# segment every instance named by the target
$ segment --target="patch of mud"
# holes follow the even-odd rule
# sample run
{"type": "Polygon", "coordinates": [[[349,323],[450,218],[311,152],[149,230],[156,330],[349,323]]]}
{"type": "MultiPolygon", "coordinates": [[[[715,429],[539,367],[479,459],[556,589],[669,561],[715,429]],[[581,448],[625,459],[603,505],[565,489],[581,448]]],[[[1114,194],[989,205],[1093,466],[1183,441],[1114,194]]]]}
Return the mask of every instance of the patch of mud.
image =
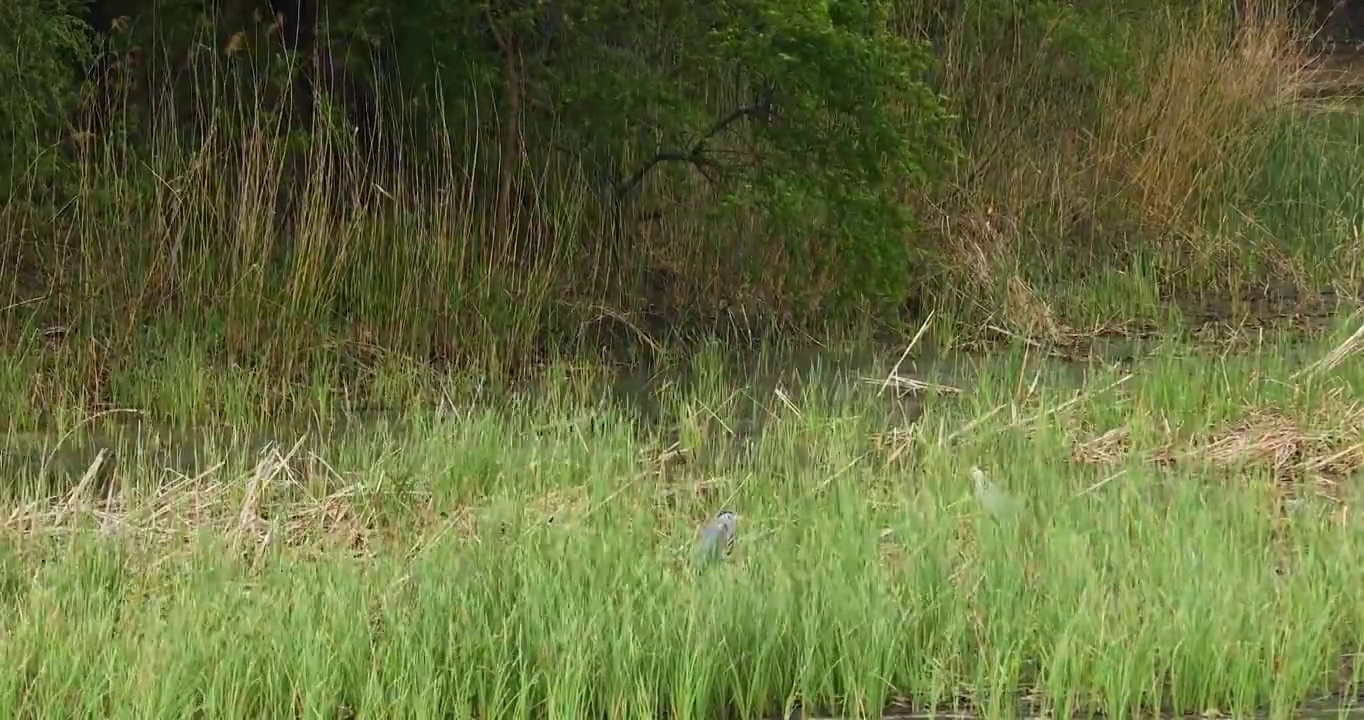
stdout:
{"type": "Polygon", "coordinates": [[[1317,55],[1310,60],[1305,69],[1308,78],[1299,92],[1299,97],[1305,99],[1352,98],[1364,96],[1364,50],[1354,46],[1347,46],[1317,55]]]}

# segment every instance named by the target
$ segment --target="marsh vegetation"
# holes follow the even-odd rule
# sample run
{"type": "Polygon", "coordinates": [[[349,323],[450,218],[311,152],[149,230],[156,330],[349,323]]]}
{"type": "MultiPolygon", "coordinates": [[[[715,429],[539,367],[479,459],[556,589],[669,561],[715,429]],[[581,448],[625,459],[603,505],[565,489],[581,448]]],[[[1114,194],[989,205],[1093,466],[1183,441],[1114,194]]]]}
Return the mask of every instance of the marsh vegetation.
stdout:
{"type": "Polygon", "coordinates": [[[1305,16],[1277,3],[1221,3],[919,2],[643,3],[339,2],[325,23],[307,23],[309,3],[16,2],[1,9],[0,120],[10,144],[0,231],[0,707],[10,717],[771,717],[790,713],[1105,716],[1349,712],[1359,696],[1364,624],[1360,466],[1364,466],[1364,315],[1360,311],[1364,122],[1352,94],[1355,59],[1314,57],[1305,16]],[[732,545],[698,570],[698,530],[724,509],[739,515],[732,545]]]}

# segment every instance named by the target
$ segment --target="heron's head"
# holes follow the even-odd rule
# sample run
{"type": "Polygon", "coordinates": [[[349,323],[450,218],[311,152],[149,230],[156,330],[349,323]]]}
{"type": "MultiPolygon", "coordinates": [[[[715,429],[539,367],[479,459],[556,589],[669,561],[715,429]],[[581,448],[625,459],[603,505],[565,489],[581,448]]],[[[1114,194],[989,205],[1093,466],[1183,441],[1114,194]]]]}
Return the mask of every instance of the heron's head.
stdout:
{"type": "Polygon", "coordinates": [[[736,531],[738,516],[735,512],[728,510],[721,510],[715,517],[713,522],[714,526],[722,532],[726,540],[731,539],[736,531]]]}

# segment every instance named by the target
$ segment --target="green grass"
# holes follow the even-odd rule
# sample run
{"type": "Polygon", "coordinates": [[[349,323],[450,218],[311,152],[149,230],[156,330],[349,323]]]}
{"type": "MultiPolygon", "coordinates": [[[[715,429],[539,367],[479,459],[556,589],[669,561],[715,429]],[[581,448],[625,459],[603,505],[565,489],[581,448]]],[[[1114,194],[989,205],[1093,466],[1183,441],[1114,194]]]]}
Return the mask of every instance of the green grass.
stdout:
{"type": "MultiPolygon", "coordinates": [[[[1362,129],[1358,114],[1284,101],[1297,78],[1288,30],[1267,25],[1233,51],[1205,27],[1166,18],[1116,76],[1037,58],[1102,56],[1106,42],[1077,53],[1044,17],[1008,43],[968,22],[948,32],[941,88],[964,108],[964,165],[930,197],[911,198],[927,227],[907,235],[923,263],[904,272],[936,319],[902,373],[956,388],[905,400],[861,377],[885,378],[902,348],[876,348],[873,329],[903,331],[890,311],[831,328],[825,311],[801,316],[783,245],[736,217],[665,224],[645,239],[623,230],[575,167],[523,167],[542,183],[508,241],[493,233],[492,199],[473,177],[491,172],[458,136],[413,166],[392,169],[382,198],[323,193],[339,175],[376,180],[360,155],[314,127],[314,156],[303,157],[255,99],[228,94],[202,148],[159,121],[138,147],[106,145],[74,166],[76,202],[49,213],[18,192],[0,210],[12,283],[0,301],[0,476],[0,714],[16,717],[759,717],[800,705],[856,716],[891,707],[1017,717],[1018,708],[1119,717],[1218,711],[1279,717],[1357,697],[1364,630],[1359,471],[1364,465],[1363,367],[1349,338],[1361,318],[1340,319],[1308,343],[1292,333],[1235,327],[1217,344],[1195,344],[1205,302],[1232,323],[1264,313],[1244,300],[1257,289],[1358,290],[1362,129]],[[754,356],[713,343],[695,351],[653,337],[641,311],[667,300],[664,326],[705,326],[710,308],[730,307],[734,325],[808,330],[836,349],[800,354],[773,333],[754,356]],[[1123,337],[1136,364],[1060,363],[1036,356],[1043,345],[1079,355],[1094,334],[1151,327],[1185,334],[1155,343],[1123,337]],[[699,574],[692,561],[697,528],[722,507],[740,513],[738,542],[724,564],[699,574]],[[1020,503],[1021,513],[994,519],[971,496],[974,465],[1020,503]],[[574,361],[604,345],[634,351],[625,369],[574,361]],[[949,353],[1001,341],[1021,344],[983,358],[949,353]],[[294,184],[296,207],[275,225],[279,188],[294,184]]],[[[1071,41],[1113,29],[1071,17],[1071,41]]],[[[686,188],[659,187],[658,196],[689,208],[686,188]]]]}
{"type": "Polygon", "coordinates": [[[1140,229],[1140,218],[1118,216],[1094,219],[1101,229],[1092,237],[1069,237],[1065,219],[1044,210],[1018,224],[1016,245],[998,263],[995,286],[966,303],[948,304],[949,314],[969,332],[988,318],[1002,316],[1025,326],[1030,313],[1010,307],[1005,282],[1014,275],[1023,280],[1061,325],[1080,333],[1142,324],[1171,330],[1206,309],[1230,319],[1264,314],[1249,301],[1263,294],[1297,293],[1299,302],[1314,302],[1320,292],[1359,293],[1361,260],[1356,239],[1364,223],[1358,189],[1364,186],[1364,122],[1356,109],[1346,104],[1335,108],[1299,107],[1276,112],[1260,126],[1223,170],[1223,184],[1189,190],[1200,195],[1188,223],[1159,230],[1140,229]]]}
{"type": "Polygon", "coordinates": [[[889,395],[828,363],[774,383],[731,369],[718,346],[701,353],[683,382],[659,385],[657,424],[645,424],[608,394],[605,378],[560,364],[543,384],[493,396],[429,377],[446,401],[304,439],[285,425],[209,430],[192,460],[172,467],[152,459],[150,430],[115,449],[116,463],[47,498],[31,467],[16,469],[4,503],[0,576],[0,712],[12,717],[713,717],[773,715],[796,703],[864,716],[899,701],[921,710],[970,707],[992,717],[1013,717],[1020,701],[1065,712],[1144,717],[1154,710],[1289,713],[1307,700],[1358,688],[1345,660],[1364,644],[1364,537],[1357,519],[1360,411],[1350,396],[1364,377],[1358,358],[1301,373],[1355,329],[1357,318],[1308,349],[1277,337],[1235,356],[1178,344],[1160,345],[1132,369],[1057,367],[1021,349],[987,359],[937,363],[934,379],[963,391],[924,398],[922,416],[910,427],[889,395]],[[691,561],[696,529],[721,506],[742,514],[732,555],[710,572],[697,573],[691,561]],[[974,464],[1023,504],[1021,515],[997,521],[975,505],[968,468],[974,464]],[[661,457],[677,438],[686,462],[661,457]]]}

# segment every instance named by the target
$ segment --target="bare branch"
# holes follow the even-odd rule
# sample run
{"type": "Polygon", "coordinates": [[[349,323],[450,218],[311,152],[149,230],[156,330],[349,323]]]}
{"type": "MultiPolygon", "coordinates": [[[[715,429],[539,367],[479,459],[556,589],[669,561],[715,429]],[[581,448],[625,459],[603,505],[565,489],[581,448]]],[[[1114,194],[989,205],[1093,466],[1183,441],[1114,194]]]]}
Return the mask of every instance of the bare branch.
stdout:
{"type": "Polygon", "coordinates": [[[747,117],[765,119],[770,115],[770,107],[764,104],[742,106],[737,108],[710,126],[688,151],[670,151],[657,153],[631,175],[617,186],[616,193],[617,199],[621,199],[637,188],[652,169],[663,162],[684,162],[692,164],[709,180],[716,182],[707,172],[719,171],[719,166],[713,161],[706,157],[708,143],[716,136],[738,121],[747,117]]]}

